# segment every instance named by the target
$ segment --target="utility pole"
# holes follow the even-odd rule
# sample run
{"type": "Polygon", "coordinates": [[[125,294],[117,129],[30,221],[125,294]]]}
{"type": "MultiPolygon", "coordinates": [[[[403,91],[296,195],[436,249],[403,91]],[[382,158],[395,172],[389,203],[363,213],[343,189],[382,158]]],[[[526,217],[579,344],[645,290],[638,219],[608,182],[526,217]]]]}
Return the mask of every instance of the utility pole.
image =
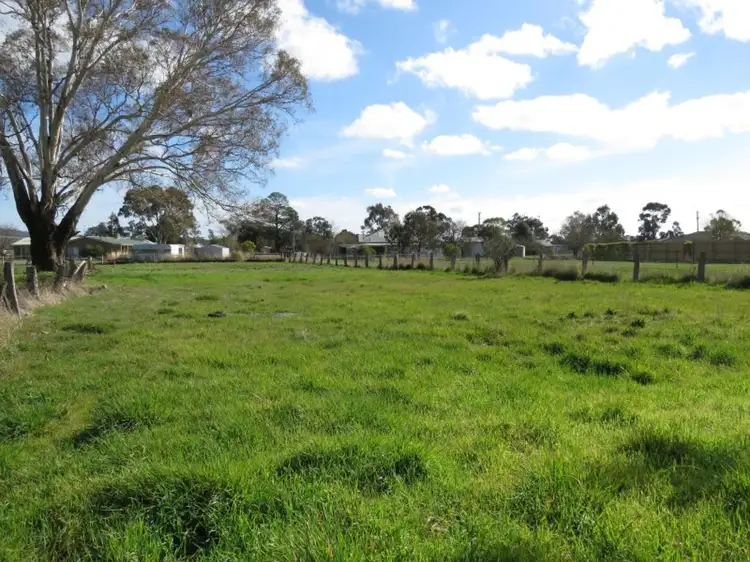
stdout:
{"type": "Polygon", "coordinates": [[[699,232],[700,230],[700,215],[698,210],[696,213],[696,232],[699,232]]]}
{"type": "Polygon", "coordinates": [[[481,224],[481,212],[479,212],[478,215],[478,221],[477,225],[480,226],[481,224]]]}

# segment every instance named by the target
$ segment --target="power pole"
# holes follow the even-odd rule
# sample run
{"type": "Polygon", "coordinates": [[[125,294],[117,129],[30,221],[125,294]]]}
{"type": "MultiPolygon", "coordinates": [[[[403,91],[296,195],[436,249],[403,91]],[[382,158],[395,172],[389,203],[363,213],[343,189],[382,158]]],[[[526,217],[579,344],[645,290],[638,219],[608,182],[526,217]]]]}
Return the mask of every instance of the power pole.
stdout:
{"type": "Polygon", "coordinates": [[[481,212],[479,212],[478,215],[478,221],[477,225],[480,226],[481,224],[481,212]]]}
{"type": "Polygon", "coordinates": [[[698,210],[696,213],[696,232],[699,232],[700,230],[700,215],[698,210]]]}

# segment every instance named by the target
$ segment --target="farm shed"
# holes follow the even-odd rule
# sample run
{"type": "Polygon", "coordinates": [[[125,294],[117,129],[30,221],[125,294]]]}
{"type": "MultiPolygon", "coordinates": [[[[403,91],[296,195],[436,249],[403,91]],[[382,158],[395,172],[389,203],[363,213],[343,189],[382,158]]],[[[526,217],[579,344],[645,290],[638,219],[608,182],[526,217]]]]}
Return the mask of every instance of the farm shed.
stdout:
{"type": "Polygon", "coordinates": [[[182,244],[164,244],[142,243],[134,246],[132,251],[133,259],[137,260],[150,261],[181,259],[185,257],[185,246],[182,244]]]}
{"type": "Polygon", "coordinates": [[[207,259],[228,259],[231,255],[231,250],[227,247],[215,244],[210,244],[203,246],[196,246],[194,249],[194,253],[196,257],[207,259]]]}

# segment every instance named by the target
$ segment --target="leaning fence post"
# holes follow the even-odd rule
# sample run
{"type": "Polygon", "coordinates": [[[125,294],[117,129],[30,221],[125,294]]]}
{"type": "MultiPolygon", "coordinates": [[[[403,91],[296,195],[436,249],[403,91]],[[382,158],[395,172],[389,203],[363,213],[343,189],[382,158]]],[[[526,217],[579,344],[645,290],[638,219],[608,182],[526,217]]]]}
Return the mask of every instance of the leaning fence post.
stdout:
{"type": "Polygon", "coordinates": [[[75,282],[83,282],[86,272],[87,266],[87,262],[83,261],[78,267],[75,271],[72,277],[75,282]]]}
{"type": "Polygon", "coordinates": [[[430,270],[434,270],[434,252],[430,252],[429,259],[429,268],[430,270]]]}
{"type": "Polygon", "coordinates": [[[706,268],[707,256],[706,252],[701,252],[699,257],[697,275],[696,280],[701,283],[705,282],[706,275],[706,268]]]}
{"type": "Polygon", "coordinates": [[[4,262],[4,288],[5,298],[11,313],[18,315],[20,315],[20,309],[16,287],[14,273],[14,268],[13,261],[4,262]]]}
{"type": "Polygon", "coordinates": [[[586,251],[584,251],[582,255],[582,256],[581,274],[583,278],[587,274],[588,266],[588,255],[586,251]]]}
{"type": "Polygon", "coordinates": [[[36,268],[32,265],[26,267],[26,286],[27,290],[32,297],[39,298],[39,288],[38,277],[36,268]]]}
{"type": "Polygon", "coordinates": [[[633,269],[633,281],[639,281],[640,273],[640,257],[637,248],[634,254],[633,269]]]}

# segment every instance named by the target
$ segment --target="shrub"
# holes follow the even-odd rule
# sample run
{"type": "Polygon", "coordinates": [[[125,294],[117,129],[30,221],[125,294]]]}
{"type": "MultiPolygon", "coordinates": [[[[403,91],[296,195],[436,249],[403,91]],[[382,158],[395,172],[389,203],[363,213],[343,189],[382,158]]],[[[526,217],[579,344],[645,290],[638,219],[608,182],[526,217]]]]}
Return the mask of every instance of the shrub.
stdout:
{"type": "Polygon", "coordinates": [[[415,269],[420,270],[426,270],[427,268],[427,266],[423,263],[418,263],[415,268],[415,269]]]}
{"type": "Polygon", "coordinates": [[[607,283],[617,283],[620,279],[618,274],[614,273],[587,273],[583,276],[585,280],[595,281],[607,283]]]}
{"type": "Polygon", "coordinates": [[[466,264],[463,269],[463,273],[467,274],[471,273],[471,267],[467,264],[466,264]]]}
{"type": "Polygon", "coordinates": [[[578,273],[576,269],[565,269],[563,270],[558,270],[554,272],[553,277],[560,281],[578,281],[578,273]]]}
{"type": "Polygon", "coordinates": [[[240,246],[241,250],[246,253],[250,254],[254,254],[256,251],[256,244],[252,241],[244,241],[240,246]]]}
{"type": "Polygon", "coordinates": [[[373,247],[369,246],[363,246],[359,248],[362,255],[372,256],[376,255],[376,251],[373,247]]]}
{"type": "Polygon", "coordinates": [[[635,242],[614,242],[616,243],[588,244],[585,245],[585,250],[590,258],[595,261],[630,261],[633,257],[633,251],[636,246],[635,242]]]}

